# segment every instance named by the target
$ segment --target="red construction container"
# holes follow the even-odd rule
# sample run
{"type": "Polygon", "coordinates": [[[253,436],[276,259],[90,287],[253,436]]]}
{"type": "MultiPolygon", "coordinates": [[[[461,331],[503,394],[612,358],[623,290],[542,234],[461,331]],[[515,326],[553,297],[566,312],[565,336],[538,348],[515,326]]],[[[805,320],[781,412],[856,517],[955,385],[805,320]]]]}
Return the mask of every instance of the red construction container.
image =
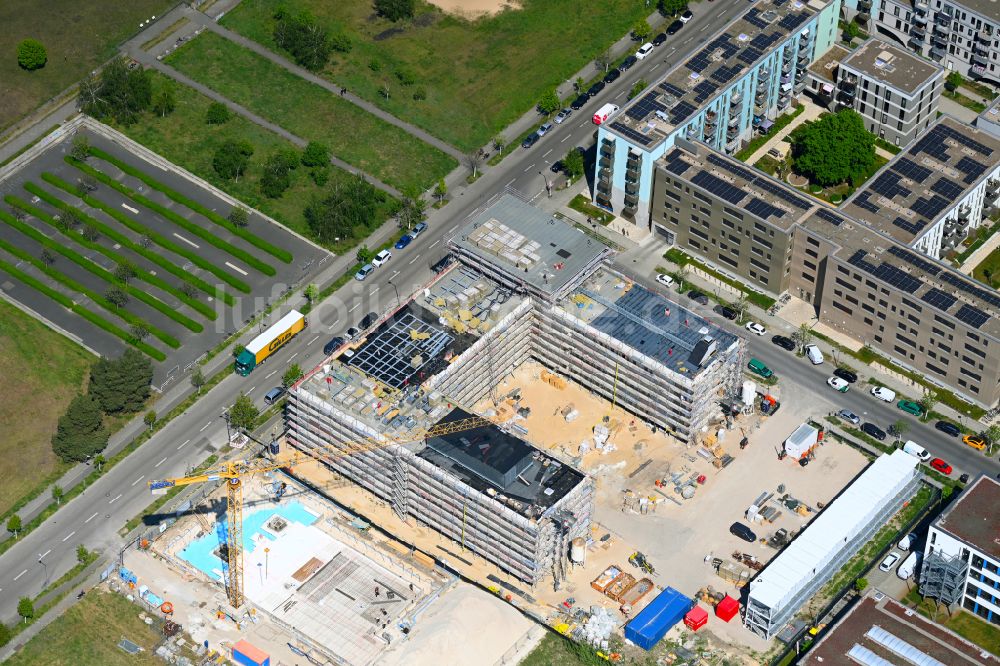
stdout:
{"type": "Polygon", "coordinates": [[[684,624],[693,631],[696,631],[707,623],[708,619],[708,613],[701,607],[696,604],[684,617],[684,624]]]}
{"type": "Polygon", "coordinates": [[[728,622],[739,613],[740,606],[739,601],[727,595],[715,606],[715,615],[724,621],[728,622]]]}

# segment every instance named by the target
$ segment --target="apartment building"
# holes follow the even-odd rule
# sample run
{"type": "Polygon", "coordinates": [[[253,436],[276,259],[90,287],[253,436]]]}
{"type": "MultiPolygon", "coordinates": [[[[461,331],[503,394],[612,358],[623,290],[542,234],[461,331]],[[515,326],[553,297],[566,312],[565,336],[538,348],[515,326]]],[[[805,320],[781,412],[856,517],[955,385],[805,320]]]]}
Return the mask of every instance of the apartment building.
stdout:
{"type": "Polygon", "coordinates": [[[748,7],[747,11],[714,36],[689,60],[673,68],[599,127],[594,203],[631,221],[643,232],[651,229],[649,218],[654,162],[671,149],[677,137],[700,141],[731,155],[758,130],[770,128],[774,118],[791,107],[793,98],[805,89],[807,64],[828,50],[835,39],[841,0],[763,0],[748,7]]]}
{"type": "Polygon", "coordinates": [[[918,137],[935,121],[938,104],[944,81],[944,69],[905,50],[876,38],[867,41],[841,61],[837,69],[834,105],[836,109],[852,108],[862,116],[866,126],[871,133],[897,146],[905,146],[918,137]]]}
{"type": "Polygon", "coordinates": [[[947,0],[844,0],[845,14],[867,25],[870,31],[892,38],[896,42],[941,65],[948,71],[956,71],[965,76],[1000,83],[1000,11],[992,0],[965,0],[958,2],[947,0]]]}
{"type": "Polygon", "coordinates": [[[988,476],[981,476],[959,494],[958,499],[930,526],[919,581],[921,595],[938,599],[949,606],[959,606],[991,623],[1000,625],[1000,524],[1000,514],[996,511],[1000,503],[1000,483],[988,476]]]}

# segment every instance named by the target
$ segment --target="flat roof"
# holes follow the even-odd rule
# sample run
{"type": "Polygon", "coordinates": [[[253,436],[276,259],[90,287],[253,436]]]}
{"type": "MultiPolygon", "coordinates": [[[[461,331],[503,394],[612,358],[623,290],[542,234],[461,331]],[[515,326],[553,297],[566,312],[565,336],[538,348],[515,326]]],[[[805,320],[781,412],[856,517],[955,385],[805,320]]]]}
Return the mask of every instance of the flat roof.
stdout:
{"type": "Polygon", "coordinates": [[[819,78],[831,83],[835,83],[836,72],[840,63],[851,54],[850,50],[838,44],[833,44],[828,51],[807,67],[807,71],[819,78]]]}
{"type": "Polygon", "coordinates": [[[871,38],[855,50],[846,58],[842,60],[841,64],[871,79],[879,81],[886,85],[910,95],[918,91],[930,80],[942,75],[943,67],[878,38],[871,38]]]}
{"type": "MultiPolygon", "coordinates": [[[[691,58],[669,70],[666,75],[616,113],[607,125],[607,129],[634,144],[649,149],[653,148],[755,66],[827,4],[818,0],[805,3],[798,0],[761,0],[748,8],[744,13],[708,40],[707,44],[691,58]]],[[[712,11],[706,4],[703,11],[712,11]]]]}
{"type": "Polygon", "coordinates": [[[694,377],[710,365],[714,354],[720,354],[739,341],[737,337],[680,305],[613,272],[602,270],[596,273],[568,298],[561,303],[566,312],[662,365],[673,372],[694,377]]]}
{"type": "Polygon", "coordinates": [[[843,211],[909,246],[946,213],[1000,163],[1000,139],[984,131],[976,129],[948,116],[942,116],[937,122],[891,161],[850,198],[842,207],[843,211]]]}
{"type": "Polygon", "coordinates": [[[982,475],[962,491],[958,497],[934,523],[936,527],[975,547],[995,559],[1000,559],[1000,509],[1000,483],[988,476],[982,475]]]}
{"type": "Polygon", "coordinates": [[[873,591],[856,604],[835,624],[822,633],[818,641],[799,662],[802,666],[828,666],[847,663],[878,664],[893,666],[974,664],[984,666],[1000,666],[1000,659],[879,591],[873,591]],[[873,654],[878,660],[866,659],[873,654]]]}
{"type": "Polygon", "coordinates": [[[546,212],[510,194],[504,194],[483,210],[472,216],[449,242],[457,248],[502,269],[510,278],[521,281],[542,292],[552,294],[557,293],[575,280],[596,261],[613,253],[610,247],[546,212]]]}
{"type": "Polygon", "coordinates": [[[246,349],[253,354],[257,353],[273,341],[274,337],[273,332],[283,332],[292,326],[292,324],[304,316],[297,311],[293,310],[286,314],[279,320],[262,333],[253,339],[250,343],[246,345],[246,349]]]}

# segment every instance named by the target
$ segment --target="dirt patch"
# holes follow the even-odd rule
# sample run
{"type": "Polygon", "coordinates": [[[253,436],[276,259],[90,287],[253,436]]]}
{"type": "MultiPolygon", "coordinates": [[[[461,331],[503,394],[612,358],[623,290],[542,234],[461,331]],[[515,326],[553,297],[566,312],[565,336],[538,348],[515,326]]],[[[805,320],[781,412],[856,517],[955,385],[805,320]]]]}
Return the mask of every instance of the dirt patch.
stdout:
{"type": "Polygon", "coordinates": [[[519,3],[513,0],[427,0],[432,4],[450,14],[469,20],[473,20],[494,15],[509,9],[513,10],[520,9],[519,3]]]}

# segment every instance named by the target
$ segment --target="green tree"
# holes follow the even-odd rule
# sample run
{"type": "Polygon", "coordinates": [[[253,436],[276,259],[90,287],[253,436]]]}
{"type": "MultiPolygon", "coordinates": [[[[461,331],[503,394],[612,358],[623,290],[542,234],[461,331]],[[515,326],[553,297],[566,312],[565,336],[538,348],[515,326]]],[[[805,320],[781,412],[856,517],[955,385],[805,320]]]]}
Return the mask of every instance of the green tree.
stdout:
{"type": "Polygon", "coordinates": [[[100,231],[92,224],[88,223],[81,226],[81,235],[87,240],[93,242],[97,240],[100,236],[100,231]]]}
{"type": "Polygon", "coordinates": [[[80,84],[79,107],[86,113],[99,120],[110,120],[125,125],[135,124],[142,112],[149,108],[152,101],[151,81],[147,72],[141,66],[130,69],[124,57],[120,57],[111,61],[99,74],[89,77],[80,84]]]}
{"type": "Polygon", "coordinates": [[[90,143],[88,138],[85,134],[76,133],[72,141],[70,152],[71,157],[80,161],[86,161],[90,154],[90,143]]]}
{"type": "Polygon", "coordinates": [[[502,156],[502,151],[508,144],[506,137],[502,135],[498,135],[493,138],[492,142],[494,149],[498,151],[502,156]]]}
{"type": "Polygon", "coordinates": [[[474,179],[478,176],[478,172],[483,162],[483,159],[481,151],[473,151],[465,155],[464,160],[466,165],[472,172],[472,178],[474,179]]]}
{"type": "Polygon", "coordinates": [[[854,586],[856,591],[860,593],[864,591],[868,586],[868,582],[866,578],[863,577],[856,579],[854,586]]]}
{"type": "Polygon", "coordinates": [[[137,276],[138,272],[136,265],[128,259],[123,259],[117,263],[113,272],[114,278],[119,282],[125,285],[129,284],[131,280],[137,276]]]}
{"type": "Polygon", "coordinates": [[[245,346],[241,344],[234,345],[232,353],[234,358],[238,357],[242,352],[246,350],[245,346]]]}
{"type": "Polygon", "coordinates": [[[157,413],[153,410],[149,410],[144,416],[144,423],[150,431],[152,431],[157,422],[157,413]]]}
{"type": "Polygon", "coordinates": [[[569,176],[570,180],[574,180],[583,175],[585,166],[583,156],[579,150],[572,148],[563,159],[563,166],[565,173],[569,176]]]}
{"type": "Polygon", "coordinates": [[[225,179],[238,181],[240,177],[245,171],[249,163],[249,159],[254,153],[254,146],[247,141],[239,141],[229,140],[220,145],[215,152],[213,159],[213,167],[220,177],[225,179]]]}
{"type": "Polygon", "coordinates": [[[687,6],[687,0],[659,0],[658,9],[663,16],[674,16],[688,7],[687,6]]]}
{"type": "Polygon", "coordinates": [[[114,360],[103,357],[92,366],[90,375],[89,392],[97,401],[103,411],[110,414],[138,412],[144,407],[150,393],[150,384],[153,374],[152,365],[148,357],[134,349],[127,349],[119,358],[114,360]]]}
{"type": "Polygon", "coordinates": [[[259,415],[259,411],[252,401],[245,393],[241,392],[240,394],[230,409],[230,424],[235,428],[250,431],[254,429],[259,415]]]}
{"type": "Polygon", "coordinates": [[[262,194],[270,198],[278,198],[291,186],[291,171],[299,164],[299,157],[292,152],[280,151],[269,157],[263,166],[263,172],[259,183],[262,194]]]}
{"type": "Polygon", "coordinates": [[[51,266],[56,260],[56,255],[47,247],[43,247],[40,254],[40,260],[45,264],[51,266]]]}
{"type": "Polygon", "coordinates": [[[649,85],[644,79],[640,79],[634,83],[628,95],[629,100],[637,96],[649,85]]]}
{"type": "Polygon", "coordinates": [[[433,196],[438,200],[439,204],[444,203],[447,197],[448,189],[446,184],[444,178],[441,178],[435,186],[433,192],[433,196]]]}
{"type": "Polygon", "coordinates": [[[957,90],[957,88],[961,86],[964,80],[961,74],[957,71],[953,71],[947,75],[945,82],[945,86],[949,91],[953,92],[957,90]]]}
{"type": "Polygon", "coordinates": [[[150,334],[150,332],[147,326],[141,322],[136,322],[130,326],[129,331],[131,338],[138,342],[144,341],[150,334]]]}
{"type": "Polygon", "coordinates": [[[931,411],[938,402],[938,397],[936,393],[929,389],[925,389],[923,396],[916,401],[922,410],[921,419],[925,421],[928,419],[931,411]]]}
{"type": "Polygon", "coordinates": [[[215,125],[227,123],[231,116],[230,111],[226,105],[220,102],[212,102],[209,106],[206,112],[206,123],[215,125]]]}
{"type": "Polygon", "coordinates": [[[231,210],[228,216],[228,220],[235,226],[239,228],[244,228],[248,226],[249,222],[249,210],[242,206],[234,206],[231,210]]]}
{"type": "Polygon", "coordinates": [[[60,505],[65,493],[62,487],[58,485],[53,485],[51,492],[53,499],[56,501],[57,505],[60,505]]]}
{"type": "Polygon", "coordinates": [[[813,182],[823,186],[830,186],[848,182],[856,186],[864,180],[875,166],[875,138],[866,128],[860,115],[852,109],[844,109],[836,113],[825,116],[807,125],[802,125],[791,133],[793,163],[796,171],[806,176],[813,182]]]}
{"type": "Polygon", "coordinates": [[[989,447],[989,455],[991,456],[995,454],[995,449],[1000,442],[1000,424],[993,424],[983,432],[984,437],[987,439],[989,447]]]}
{"type": "Polygon", "coordinates": [[[104,293],[104,298],[117,309],[124,307],[130,300],[128,295],[121,289],[117,287],[111,287],[104,293]]]}
{"type": "Polygon", "coordinates": [[[808,345],[813,336],[813,331],[808,322],[803,322],[799,327],[793,336],[799,344],[799,353],[804,355],[806,345],[808,345]]]}
{"type": "Polygon", "coordinates": [[[93,462],[99,472],[101,472],[103,466],[106,462],[105,456],[98,454],[93,458],[93,462]]]}
{"type": "Polygon", "coordinates": [[[206,384],[206,380],[200,366],[195,369],[195,370],[190,379],[191,384],[195,388],[198,395],[200,395],[202,387],[206,384]]]}
{"type": "Polygon", "coordinates": [[[404,19],[408,19],[413,17],[415,12],[415,0],[374,0],[374,6],[378,15],[394,22],[404,19]]]}
{"type": "Polygon", "coordinates": [[[194,299],[198,294],[198,290],[195,286],[188,282],[184,282],[178,285],[178,290],[185,296],[189,298],[194,299]]]}
{"type": "Polygon", "coordinates": [[[741,324],[749,308],[749,302],[745,294],[742,294],[739,299],[731,303],[729,307],[737,313],[736,320],[737,324],[741,324]]]}
{"type": "Polygon", "coordinates": [[[889,430],[894,437],[901,440],[903,436],[909,429],[909,424],[906,420],[898,419],[897,421],[890,425],[889,430]]]}
{"type": "Polygon", "coordinates": [[[6,527],[8,531],[15,535],[16,539],[19,531],[22,529],[22,522],[20,517],[17,513],[13,513],[8,519],[6,527]]]}
{"type": "Polygon", "coordinates": [[[56,433],[52,438],[53,451],[63,460],[69,462],[80,462],[102,450],[107,444],[108,434],[103,425],[103,416],[97,400],[90,394],[76,396],[70,403],[65,413],[59,420],[56,433]]]}
{"type": "Polygon", "coordinates": [[[302,377],[303,373],[299,365],[297,364],[291,364],[282,377],[282,386],[287,389],[302,377]]]}
{"type": "Polygon", "coordinates": [[[18,65],[25,70],[32,71],[42,68],[47,63],[47,54],[44,46],[38,39],[23,39],[18,45],[17,50],[17,57],[18,65]]]}
{"type": "Polygon", "coordinates": [[[172,80],[165,80],[156,93],[153,98],[152,105],[152,110],[162,118],[174,111],[176,107],[176,96],[175,87],[172,80]]]}
{"type": "Polygon", "coordinates": [[[323,143],[314,141],[310,141],[306,147],[301,157],[301,163],[305,166],[311,167],[326,166],[330,164],[330,149],[323,143]]]}
{"type": "Polygon", "coordinates": [[[319,296],[319,290],[315,284],[308,284],[303,291],[303,295],[307,300],[312,305],[319,296]]]}
{"type": "Polygon", "coordinates": [[[398,223],[401,229],[406,230],[410,230],[416,224],[422,221],[426,218],[427,203],[422,197],[420,191],[415,188],[407,188],[403,196],[397,216],[398,223]]]}
{"type": "Polygon", "coordinates": [[[632,28],[631,33],[634,40],[642,42],[646,40],[651,33],[651,28],[646,20],[647,19],[639,19],[632,28]]]}
{"type": "Polygon", "coordinates": [[[607,73],[614,59],[613,55],[610,49],[604,49],[594,60],[594,64],[598,69],[607,73]]]}
{"type": "Polygon", "coordinates": [[[323,166],[321,167],[315,167],[310,170],[310,177],[316,185],[322,187],[326,185],[330,178],[330,166],[323,166]]]}
{"type": "Polygon", "coordinates": [[[366,264],[370,262],[374,258],[375,253],[366,246],[368,245],[362,245],[357,251],[356,257],[359,263],[366,264]]]}
{"type": "Polygon", "coordinates": [[[561,106],[560,100],[555,90],[554,89],[546,92],[538,102],[537,107],[539,112],[547,116],[559,110],[561,106]]]}
{"type": "Polygon", "coordinates": [[[17,606],[17,611],[25,623],[30,619],[34,618],[35,612],[32,600],[27,597],[21,597],[17,606]]]}
{"type": "Polygon", "coordinates": [[[293,13],[282,9],[276,13],[277,17],[273,35],[276,44],[291,54],[297,64],[312,71],[318,71],[326,65],[333,50],[346,51],[350,49],[350,40],[343,36],[334,39],[327,28],[317,23],[313,17],[305,12],[293,13]]]}
{"type": "Polygon", "coordinates": [[[86,564],[91,557],[91,554],[84,545],[80,544],[77,548],[76,552],[77,560],[79,564],[86,564]]]}
{"type": "Polygon", "coordinates": [[[375,230],[384,218],[387,195],[366,181],[359,175],[337,179],[322,197],[314,197],[303,211],[307,226],[315,239],[323,243],[334,243],[354,237],[355,229],[375,230]]]}
{"type": "Polygon", "coordinates": [[[861,35],[861,30],[859,25],[855,21],[851,21],[846,24],[843,33],[844,41],[849,43],[861,35]]]}

